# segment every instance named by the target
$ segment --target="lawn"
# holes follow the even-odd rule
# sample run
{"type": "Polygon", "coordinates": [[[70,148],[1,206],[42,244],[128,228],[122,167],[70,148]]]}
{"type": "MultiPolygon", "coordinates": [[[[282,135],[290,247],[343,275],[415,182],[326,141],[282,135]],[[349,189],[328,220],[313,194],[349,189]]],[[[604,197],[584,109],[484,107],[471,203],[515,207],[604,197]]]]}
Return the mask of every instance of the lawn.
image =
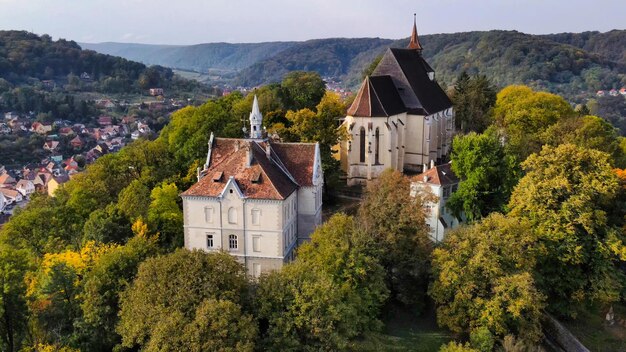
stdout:
{"type": "Polygon", "coordinates": [[[370,334],[363,339],[355,343],[352,347],[352,351],[412,351],[425,352],[438,351],[441,345],[446,343],[453,338],[448,331],[438,328],[436,324],[434,310],[430,310],[421,316],[417,316],[408,310],[392,306],[384,320],[385,326],[383,332],[370,334]]]}

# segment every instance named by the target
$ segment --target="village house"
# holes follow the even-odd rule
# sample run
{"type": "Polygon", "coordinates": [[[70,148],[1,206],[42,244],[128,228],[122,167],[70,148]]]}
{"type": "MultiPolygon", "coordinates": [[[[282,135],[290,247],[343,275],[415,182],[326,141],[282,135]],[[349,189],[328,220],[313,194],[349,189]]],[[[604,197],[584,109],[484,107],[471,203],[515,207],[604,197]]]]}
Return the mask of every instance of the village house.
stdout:
{"type": "Polygon", "coordinates": [[[451,101],[435,80],[435,72],[422,56],[422,48],[418,36],[415,22],[408,49],[389,48],[371,75],[365,78],[355,99],[348,111],[343,126],[350,138],[340,144],[341,168],[346,172],[348,185],[362,184],[379,176],[385,169],[390,168],[403,172],[423,172],[431,162],[440,163],[446,159],[448,155],[454,128],[454,113],[451,101]]]}
{"type": "Polygon", "coordinates": [[[21,193],[24,197],[30,196],[31,194],[35,192],[35,187],[32,181],[26,179],[22,179],[16,183],[15,189],[21,193]]]}
{"type": "Polygon", "coordinates": [[[53,128],[51,124],[47,123],[34,122],[31,126],[31,132],[34,132],[41,135],[45,135],[50,132],[51,132],[53,128]]]}
{"type": "Polygon", "coordinates": [[[66,136],[64,137],[70,136],[75,134],[74,130],[70,127],[63,127],[59,129],[59,134],[62,136],[66,136]]]}
{"type": "Polygon", "coordinates": [[[5,208],[7,204],[6,198],[5,198],[3,193],[0,193],[0,212],[2,212],[5,208]]]}
{"type": "Polygon", "coordinates": [[[53,152],[57,150],[59,146],[59,142],[57,141],[52,140],[48,140],[44,143],[43,148],[45,150],[51,152],[53,152]]]}
{"type": "Polygon", "coordinates": [[[100,126],[108,126],[112,125],[112,117],[108,116],[100,116],[97,121],[100,126]]]}
{"type": "Polygon", "coordinates": [[[164,92],[162,88],[150,88],[149,90],[149,94],[152,96],[161,96],[165,93],[164,92]]]}
{"type": "Polygon", "coordinates": [[[206,161],[202,169],[198,168],[198,182],[182,193],[184,218],[184,242],[187,249],[201,249],[207,251],[227,251],[238,259],[246,268],[249,274],[258,277],[261,273],[279,269],[286,263],[293,260],[298,244],[308,239],[311,233],[321,222],[323,176],[322,171],[319,143],[277,143],[266,138],[262,124],[262,116],[255,96],[250,119],[250,134],[248,139],[216,138],[211,133],[206,161]]]}
{"type": "Polygon", "coordinates": [[[426,199],[432,199],[426,201],[424,205],[426,214],[426,223],[428,227],[430,239],[436,243],[443,241],[447,232],[457,227],[466,220],[464,213],[457,217],[446,207],[446,203],[449,198],[458,188],[459,180],[451,169],[451,164],[447,163],[442,165],[435,166],[433,161],[428,170],[414,177],[411,183],[411,196],[421,195],[426,199]]]}
{"type": "Polygon", "coordinates": [[[0,174],[0,188],[9,188],[15,186],[16,182],[15,178],[13,178],[10,174],[6,173],[2,173],[4,174],[0,174]]]}
{"type": "Polygon", "coordinates": [[[6,112],[4,115],[5,120],[19,119],[19,114],[16,112],[10,111],[12,112],[6,112]]]}
{"type": "Polygon", "coordinates": [[[84,141],[78,136],[76,136],[69,142],[72,148],[75,149],[81,149],[84,145],[84,141]]]}
{"type": "Polygon", "coordinates": [[[1,192],[4,196],[7,205],[15,204],[20,202],[24,199],[23,198],[21,193],[14,189],[6,188],[0,188],[0,194],[1,192]]]}

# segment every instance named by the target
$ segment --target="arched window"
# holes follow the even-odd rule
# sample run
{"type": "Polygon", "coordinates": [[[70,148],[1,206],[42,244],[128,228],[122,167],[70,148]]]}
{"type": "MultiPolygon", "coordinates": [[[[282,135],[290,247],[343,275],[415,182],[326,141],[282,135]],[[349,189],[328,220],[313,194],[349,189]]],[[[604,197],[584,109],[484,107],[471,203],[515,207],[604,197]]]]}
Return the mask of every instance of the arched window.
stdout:
{"type": "Polygon", "coordinates": [[[360,162],[365,162],[365,145],[366,144],[365,137],[365,129],[366,128],[362,127],[360,129],[360,162]]]}
{"type": "Polygon", "coordinates": [[[233,234],[229,235],[229,249],[234,250],[236,250],[238,247],[238,237],[239,236],[233,234]]]}
{"type": "Polygon", "coordinates": [[[375,133],[375,164],[379,164],[379,151],[380,139],[380,135],[379,128],[376,128],[375,133]]]}
{"type": "Polygon", "coordinates": [[[228,211],[228,222],[232,224],[236,224],[237,222],[237,211],[234,207],[230,207],[228,211]]]}

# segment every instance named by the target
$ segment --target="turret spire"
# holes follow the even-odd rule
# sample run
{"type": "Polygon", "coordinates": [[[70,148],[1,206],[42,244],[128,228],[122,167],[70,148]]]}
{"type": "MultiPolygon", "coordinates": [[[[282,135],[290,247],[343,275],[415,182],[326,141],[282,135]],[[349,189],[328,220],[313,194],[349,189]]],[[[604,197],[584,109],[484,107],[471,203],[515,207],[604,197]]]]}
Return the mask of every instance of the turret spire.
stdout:
{"type": "Polygon", "coordinates": [[[413,49],[417,50],[421,52],[422,51],[422,47],[419,41],[416,24],[416,15],[414,12],[414,24],[411,37],[410,42],[408,46],[409,49],[413,49]]]}
{"type": "Polygon", "coordinates": [[[255,94],[252,109],[249,119],[250,121],[250,138],[255,139],[263,139],[262,119],[262,115],[260,111],[257,97],[255,94]]]}

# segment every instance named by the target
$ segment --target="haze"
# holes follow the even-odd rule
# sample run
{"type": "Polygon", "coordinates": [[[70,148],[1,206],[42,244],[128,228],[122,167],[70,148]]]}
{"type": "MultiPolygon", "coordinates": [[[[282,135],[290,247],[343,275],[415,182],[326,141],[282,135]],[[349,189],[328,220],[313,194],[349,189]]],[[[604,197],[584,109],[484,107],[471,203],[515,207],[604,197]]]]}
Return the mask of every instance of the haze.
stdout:
{"type": "Polygon", "coordinates": [[[625,28],[626,0],[477,0],[471,1],[449,0],[413,1],[336,0],[300,1],[274,0],[183,0],[177,1],[149,0],[0,0],[0,30],[24,30],[82,42],[104,42],[109,41],[160,44],[191,44],[213,42],[243,42],[288,41],[335,37],[379,37],[395,39],[409,37],[413,12],[417,13],[420,34],[446,33],[479,30],[504,29],[536,34],[565,32],[602,31],[625,28]]]}

